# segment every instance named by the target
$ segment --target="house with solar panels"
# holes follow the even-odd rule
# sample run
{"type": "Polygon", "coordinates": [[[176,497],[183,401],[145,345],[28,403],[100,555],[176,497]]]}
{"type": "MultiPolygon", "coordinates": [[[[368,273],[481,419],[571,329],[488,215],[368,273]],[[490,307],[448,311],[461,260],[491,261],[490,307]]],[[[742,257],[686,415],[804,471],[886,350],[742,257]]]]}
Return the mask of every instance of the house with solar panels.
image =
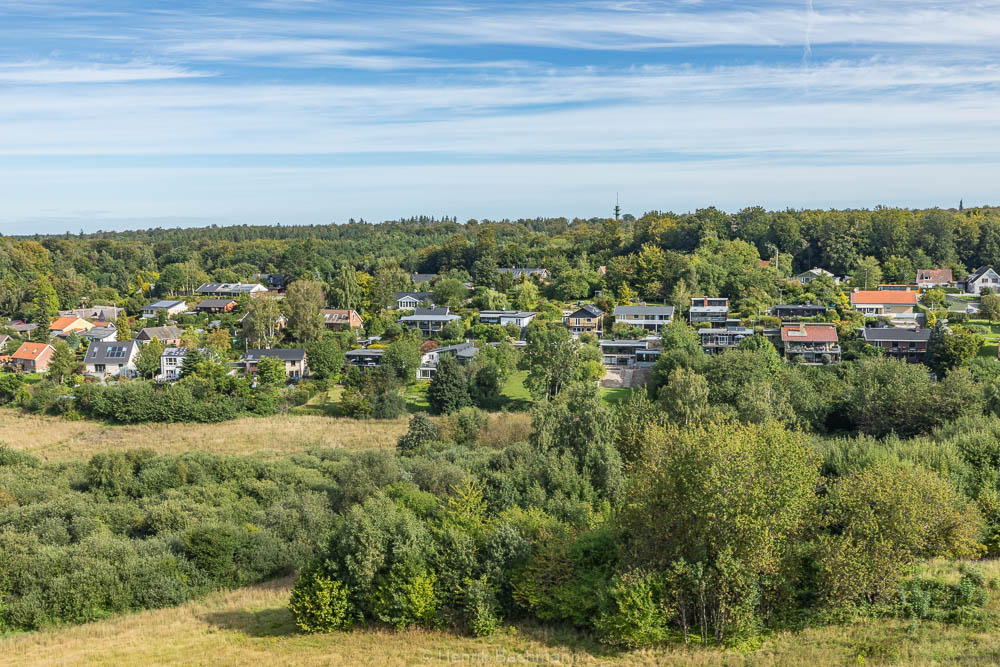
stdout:
{"type": "Polygon", "coordinates": [[[139,350],[139,344],[135,341],[95,341],[90,344],[84,357],[85,375],[100,377],[125,377],[129,378],[138,376],[136,362],[139,350]]]}

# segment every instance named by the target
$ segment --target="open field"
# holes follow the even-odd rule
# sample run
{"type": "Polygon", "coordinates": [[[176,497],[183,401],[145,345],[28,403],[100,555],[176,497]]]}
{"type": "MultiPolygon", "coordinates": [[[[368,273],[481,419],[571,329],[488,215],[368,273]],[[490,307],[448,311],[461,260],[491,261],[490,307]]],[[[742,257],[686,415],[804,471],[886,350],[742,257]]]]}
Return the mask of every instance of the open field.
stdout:
{"type": "Polygon", "coordinates": [[[489,638],[477,639],[444,631],[360,629],[347,633],[304,635],[297,632],[286,608],[291,578],[214,595],[173,608],[137,613],[84,625],[16,635],[0,640],[0,665],[130,664],[432,665],[452,662],[490,664],[506,661],[527,664],[702,665],[799,665],[811,667],[848,664],[965,665],[996,664],[1000,659],[1000,633],[932,622],[915,622],[880,619],[772,635],[751,652],[675,647],[627,652],[614,651],[571,629],[542,629],[529,625],[510,627],[489,638]]]}
{"type": "Polygon", "coordinates": [[[0,441],[48,461],[60,461],[90,457],[99,451],[149,448],[161,453],[175,453],[197,450],[221,454],[244,455],[248,454],[281,455],[323,447],[356,449],[374,447],[392,447],[407,428],[408,418],[389,421],[363,421],[307,415],[278,415],[266,417],[245,417],[219,424],[163,423],[128,426],[116,426],[87,421],[70,421],[60,418],[25,414],[13,408],[0,409],[0,441]]]}

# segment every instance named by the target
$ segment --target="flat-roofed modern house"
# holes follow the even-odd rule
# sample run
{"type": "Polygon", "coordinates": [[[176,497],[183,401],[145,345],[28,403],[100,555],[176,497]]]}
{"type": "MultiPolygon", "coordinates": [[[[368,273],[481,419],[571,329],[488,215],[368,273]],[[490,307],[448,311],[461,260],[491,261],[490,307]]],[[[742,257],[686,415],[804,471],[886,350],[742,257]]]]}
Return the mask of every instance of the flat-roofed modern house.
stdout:
{"type": "Polygon", "coordinates": [[[84,356],[85,375],[101,377],[107,376],[116,377],[134,377],[138,374],[135,362],[138,355],[139,345],[136,341],[109,341],[107,342],[91,342],[84,356]]]}
{"type": "Polygon", "coordinates": [[[347,351],[345,355],[347,363],[362,369],[370,369],[379,367],[386,349],[376,348],[363,348],[347,351]]]}
{"type": "Polygon", "coordinates": [[[564,318],[564,323],[571,333],[577,335],[585,333],[593,333],[599,337],[602,333],[603,329],[603,325],[604,311],[592,304],[584,304],[564,318]]]}
{"type": "Polygon", "coordinates": [[[786,325],[781,327],[781,340],[784,358],[797,363],[813,365],[835,363],[841,361],[841,351],[836,327],[832,324],[813,324],[801,323],[797,325],[786,325]]]}
{"type": "Polygon", "coordinates": [[[980,294],[984,288],[990,288],[996,292],[1000,290],[1000,275],[990,267],[985,266],[979,268],[974,272],[967,276],[965,283],[965,292],[975,294],[980,294]]]}
{"type": "Polygon", "coordinates": [[[430,308],[434,307],[432,292],[397,292],[395,295],[395,309],[400,310],[414,310],[427,304],[430,308]]]}
{"type": "Polygon", "coordinates": [[[210,313],[214,314],[231,312],[237,306],[237,301],[231,298],[212,298],[203,300],[195,307],[195,311],[201,313],[210,313]]]}
{"type": "Polygon", "coordinates": [[[887,356],[913,363],[922,363],[925,357],[931,329],[921,328],[879,327],[868,327],[863,329],[861,335],[863,340],[868,344],[881,348],[887,356]]]}
{"type": "Polygon", "coordinates": [[[833,306],[829,306],[808,304],[783,304],[773,306],[770,310],[771,315],[785,321],[796,321],[800,319],[824,316],[833,306]]]}
{"type": "Polygon", "coordinates": [[[256,374],[259,361],[264,358],[273,358],[281,360],[285,366],[286,377],[290,380],[297,381],[308,375],[307,353],[305,349],[299,348],[292,349],[255,349],[247,350],[243,360],[245,371],[248,375],[256,374]]]}
{"type": "Polygon", "coordinates": [[[916,284],[921,288],[948,287],[953,285],[954,281],[951,269],[936,268],[938,269],[921,269],[916,271],[916,284]]]}
{"type": "Polygon", "coordinates": [[[198,287],[195,291],[197,295],[204,297],[235,298],[243,294],[255,297],[265,294],[269,291],[265,286],[259,283],[205,283],[198,287]]]}
{"type": "Polygon", "coordinates": [[[697,331],[699,335],[703,349],[708,354],[717,354],[729,349],[735,348],[744,339],[755,334],[753,328],[736,326],[735,327],[717,328],[702,328],[697,331]]]}
{"type": "Polygon", "coordinates": [[[141,343],[147,343],[155,339],[166,347],[179,346],[184,332],[177,326],[169,325],[161,327],[148,327],[141,329],[136,336],[136,340],[141,343]]]}
{"type": "Polygon", "coordinates": [[[324,325],[331,330],[353,330],[363,327],[363,321],[359,314],[353,309],[323,309],[324,325]]]}
{"type": "Polygon", "coordinates": [[[478,348],[470,340],[459,344],[431,349],[422,355],[420,364],[417,370],[417,380],[429,380],[433,378],[440,360],[446,356],[454,356],[460,365],[468,364],[478,354],[478,348]]]}
{"type": "Polygon", "coordinates": [[[44,343],[28,342],[24,342],[11,356],[11,362],[18,371],[27,373],[32,372],[38,373],[47,371],[48,365],[55,350],[52,346],[44,343]]]}
{"type": "Polygon", "coordinates": [[[441,332],[445,325],[452,321],[461,320],[461,316],[450,313],[449,307],[427,309],[417,308],[412,315],[403,316],[399,320],[400,324],[418,331],[425,336],[430,336],[441,332]]]}
{"type": "Polygon", "coordinates": [[[856,289],[850,293],[850,303],[855,310],[867,316],[872,317],[884,316],[895,319],[914,319],[917,302],[917,292],[910,290],[864,290],[856,289]]]}
{"type": "Polygon", "coordinates": [[[479,321],[484,324],[497,324],[504,326],[510,324],[514,324],[523,329],[533,320],[537,313],[529,311],[501,310],[495,310],[493,311],[486,310],[478,312],[479,321]]]}
{"type": "Polygon", "coordinates": [[[693,325],[725,326],[728,320],[729,306],[728,298],[714,297],[692,297],[689,312],[689,321],[693,325]]]}
{"type": "Polygon", "coordinates": [[[179,314],[188,311],[188,306],[184,301],[174,300],[160,300],[144,306],[142,310],[142,318],[152,318],[156,316],[157,312],[164,311],[167,316],[179,314]]]}
{"type": "Polygon", "coordinates": [[[654,364],[662,352],[660,348],[651,347],[648,340],[603,340],[599,342],[603,364],[607,366],[632,368],[637,367],[648,367],[654,364]]]}
{"type": "Polygon", "coordinates": [[[160,358],[160,374],[157,379],[163,381],[174,381],[179,379],[183,366],[189,350],[183,347],[166,347],[162,352],[160,358]]]}
{"type": "Polygon", "coordinates": [[[672,320],[676,309],[672,306],[638,305],[623,305],[614,307],[614,315],[616,324],[624,324],[632,327],[641,328],[651,332],[658,333],[662,327],[668,325],[672,320]]]}

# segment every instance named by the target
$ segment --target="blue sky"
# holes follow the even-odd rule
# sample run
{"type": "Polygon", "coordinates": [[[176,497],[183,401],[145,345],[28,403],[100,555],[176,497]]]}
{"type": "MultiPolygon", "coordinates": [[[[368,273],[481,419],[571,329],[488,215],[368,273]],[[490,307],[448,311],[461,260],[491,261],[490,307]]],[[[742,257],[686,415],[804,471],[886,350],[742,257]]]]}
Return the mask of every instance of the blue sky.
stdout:
{"type": "Polygon", "coordinates": [[[125,3],[51,0],[0,0],[0,233],[13,234],[178,225],[342,222],[352,217],[376,220],[421,214],[482,218],[608,215],[619,192],[624,210],[638,214],[651,209],[684,211],[712,204],[730,210],[757,203],[771,208],[893,205],[920,206],[996,203],[1000,157],[1000,0],[940,2],[890,0],[526,2],[335,2],[284,0],[125,3]]]}

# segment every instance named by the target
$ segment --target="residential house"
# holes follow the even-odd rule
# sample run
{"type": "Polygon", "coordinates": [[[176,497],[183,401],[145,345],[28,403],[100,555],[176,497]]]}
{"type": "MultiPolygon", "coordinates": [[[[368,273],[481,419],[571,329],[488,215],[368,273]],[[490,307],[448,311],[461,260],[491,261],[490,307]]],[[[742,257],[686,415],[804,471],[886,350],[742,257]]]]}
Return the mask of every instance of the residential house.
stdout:
{"type": "Polygon", "coordinates": [[[398,320],[400,324],[419,331],[422,335],[427,336],[439,333],[447,323],[462,319],[459,315],[451,314],[449,308],[434,308],[428,309],[420,308],[416,308],[413,314],[402,317],[398,320]]]}
{"type": "Polygon", "coordinates": [[[737,326],[729,326],[725,328],[700,328],[698,332],[704,351],[708,354],[717,354],[729,349],[735,348],[744,339],[755,334],[753,328],[737,326]]]}
{"type": "Polygon", "coordinates": [[[58,311],[59,316],[66,316],[106,322],[111,322],[116,321],[120,313],[124,312],[124,308],[113,306],[98,305],[98,306],[85,307],[74,309],[58,311]]]}
{"type": "Polygon", "coordinates": [[[773,306],[769,311],[771,315],[785,321],[796,321],[800,319],[825,316],[827,312],[833,308],[832,306],[805,304],[782,304],[773,306]]]}
{"type": "Polygon", "coordinates": [[[281,274],[262,273],[251,275],[251,280],[264,285],[270,291],[281,293],[285,292],[285,276],[281,274]]]}
{"type": "Polygon", "coordinates": [[[925,357],[930,336],[930,329],[922,328],[878,327],[867,327],[862,330],[861,335],[864,341],[868,344],[881,348],[887,356],[913,363],[922,363],[925,357]]]}
{"type": "Polygon", "coordinates": [[[196,312],[203,313],[226,313],[231,312],[236,307],[237,303],[234,299],[228,298],[216,298],[212,299],[206,299],[200,302],[195,308],[196,312]]]}
{"type": "Polygon", "coordinates": [[[33,323],[29,323],[20,320],[11,322],[7,327],[19,335],[24,336],[28,336],[37,328],[37,324],[33,323]]]}
{"type": "Polygon", "coordinates": [[[830,272],[821,268],[812,268],[793,277],[793,278],[805,286],[820,277],[830,277],[835,283],[839,282],[835,276],[830,272]]]}
{"type": "Polygon", "coordinates": [[[395,309],[400,310],[413,310],[425,304],[430,304],[431,309],[434,307],[433,300],[433,294],[430,292],[397,292],[395,295],[395,309]]]}
{"type": "Polygon", "coordinates": [[[434,283],[438,278],[438,274],[434,273],[420,273],[414,272],[411,277],[414,285],[418,286],[427,283],[434,283]]]}
{"type": "Polygon", "coordinates": [[[462,366],[468,363],[478,354],[478,348],[470,340],[466,342],[449,346],[433,348],[422,354],[421,361],[417,371],[417,380],[428,380],[432,379],[437,369],[437,365],[444,356],[454,356],[462,366]]]}
{"type": "Polygon", "coordinates": [[[689,312],[689,320],[692,325],[727,326],[729,307],[728,298],[714,297],[692,297],[689,312]]]}
{"type": "Polygon", "coordinates": [[[11,357],[11,361],[17,370],[21,372],[34,372],[38,373],[47,371],[48,365],[55,350],[52,346],[44,343],[24,342],[11,357]]]}
{"type": "Polygon", "coordinates": [[[1,353],[8,342],[12,340],[11,336],[6,334],[0,334],[0,351],[1,353]]]}
{"type": "Polygon", "coordinates": [[[235,298],[243,294],[255,297],[268,293],[269,289],[259,283],[205,283],[195,290],[196,294],[203,297],[235,298]]]}
{"type": "Polygon", "coordinates": [[[919,293],[921,288],[916,284],[880,284],[875,288],[880,291],[911,291],[919,293]]]}
{"type": "Polygon", "coordinates": [[[965,292],[975,294],[980,294],[984,288],[989,288],[996,292],[1000,290],[1000,275],[990,267],[981,267],[967,277],[965,283],[965,292]]]}
{"type": "Polygon", "coordinates": [[[73,332],[82,333],[89,330],[95,325],[79,317],[67,316],[55,319],[49,326],[50,335],[57,336],[66,336],[73,332]]]}
{"type": "Polygon", "coordinates": [[[786,325],[781,327],[781,340],[782,348],[785,359],[799,363],[812,365],[834,363],[841,361],[841,351],[836,327],[832,324],[811,324],[801,323],[797,325],[786,325]]]}
{"type": "Polygon", "coordinates": [[[543,281],[548,279],[549,274],[546,268],[528,268],[502,267],[497,270],[502,274],[516,281],[528,276],[536,278],[543,281]]]}
{"type": "Polygon", "coordinates": [[[144,328],[136,335],[136,340],[142,343],[148,343],[155,339],[159,341],[164,347],[179,346],[184,332],[177,326],[164,326],[162,327],[150,327],[144,328]]]}
{"type": "Polygon", "coordinates": [[[914,319],[917,302],[917,292],[912,290],[864,290],[856,289],[850,293],[850,303],[854,309],[870,317],[884,316],[896,319],[914,319]]]}
{"type": "Polygon", "coordinates": [[[139,350],[139,344],[135,341],[110,341],[104,342],[97,341],[91,342],[84,356],[85,374],[100,377],[108,376],[115,377],[133,377],[137,376],[136,360],[139,350]]]}
{"type": "Polygon", "coordinates": [[[363,327],[363,322],[359,314],[354,309],[323,309],[322,312],[324,319],[324,323],[327,328],[334,330],[353,330],[363,327]]]}
{"type": "Polygon", "coordinates": [[[113,324],[109,323],[102,326],[96,326],[82,334],[81,338],[89,342],[112,342],[117,341],[117,329],[113,324]]]}
{"type": "Polygon", "coordinates": [[[513,324],[523,329],[533,320],[537,313],[529,311],[499,310],[490,311],[486,310],[478,312],[479,321],[484,324],[498,324],[502,326],[513,324]]]}
{"type": "Polygon", "coordinates": [[[258,362],[264,358],[275,358],[284,362],[286,375],[289,380],[297,381],[308,376],[307,350],[300,348],[293,349],[257,349],[247,350],[243,361],[245,370],[248,375],[256,374],[258,362]]]}
{"type": "Polygon", "coordinates": [[[176,315],[187,311],[188,307],[184,301],[174,300],[161,300],[144,306],[142,310],[142,318],[146,319],[155,317],[158,311],[163,311],[168,316],[176,315]]]}
{"type": "Polygon", "coordinates": [[[156,380],[165,381],[174,381],[179,379],[183,366],[189,351],[189,348],[169,346],[162,351],[160,358],[160,373],[156,380]]]}
{"type": "Polygon", "coordinates": [[[921,288],[950,287],[954,282],[951,269],[921,269],[916,272],[916,284],[921,288]]]}
{"type": "Polygon", "coordinates": [[[371,369],[380,366],[382,357],[385,353],[385,349],[375,348],[363,348],[361,349],[351,350],[345,353],[347,363],[362,369],[371,369]]]}
{"type": "Polygon", "coordinates": [[[615,324],[624,324],[631,327],[641,328],[647,331],[658,333],[662,327],[672,322],[675,310],[674,306],[630,305],[623,305],[614,307],[615,324]]]}
{"type": "Polygon", "coordinates": [[[574,335],[586,333],[592,333],[600,337],[603,330],[603,324],[604,312],[596,306],[591,304],[584,304],[564,318],[564,323],[574,335]]]}
{"type": "Polygon", "coordinates": [[[643,340],[601,340],[600,345],[603,364],[607,366],[632,368],[637,367],[648,367],[653,365],[659,357],[662,351],[661,349],[652,347],[651,341],[643,340]]]}

